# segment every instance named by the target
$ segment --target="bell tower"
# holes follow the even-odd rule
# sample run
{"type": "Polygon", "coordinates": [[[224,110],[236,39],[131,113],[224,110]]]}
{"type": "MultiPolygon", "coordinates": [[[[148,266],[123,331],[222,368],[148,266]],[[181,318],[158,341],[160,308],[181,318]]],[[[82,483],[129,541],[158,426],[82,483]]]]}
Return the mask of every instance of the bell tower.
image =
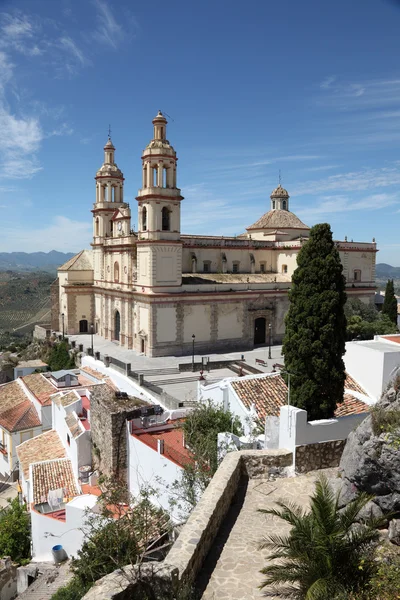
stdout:
{"type": "Polygon", "coordinates": [[[283,188],[279,182],[278,187],[273,190],[270,197],[271,199],[271,210],[284,210],[289,211],[289,195],[286,189],[283,188]]]}
{"type": "Polygon", "coordinates": [[[183,199],[181,192],[177,185],[177,161],[176,152],[167,139],[167,120],[160,110],[153,120],[153,138],[144,151],[142,157],[142,187],[139,191],[136,199],[138,203],[138,240],[137,244],[138,272],[138,278],[137,283],[146,291],[156,288],[176,287],[181,285],[182,267],[182,244],[180,240],[180,204],[183,199]]]}

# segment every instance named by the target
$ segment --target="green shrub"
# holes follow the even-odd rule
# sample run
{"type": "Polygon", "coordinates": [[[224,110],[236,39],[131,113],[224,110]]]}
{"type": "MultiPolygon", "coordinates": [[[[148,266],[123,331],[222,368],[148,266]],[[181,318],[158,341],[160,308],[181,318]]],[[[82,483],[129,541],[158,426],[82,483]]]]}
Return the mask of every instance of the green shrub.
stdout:
{"type": "Polygon", "coordinates": [[[371,408],[372,427],[374,435],[378,436],[382,433],[392,433],[396,430],[400,428],[400,410],[396,409],[391,409],[387,410],[378,404],[371,408]]]}
{"type": "Polygon", "coordinates": [[[56,593],[52,595],[51,600],[79,600],[87,593],[91,586],[92,585],[87,584],[83,584],[77,577],[73,577],[71,581],[66,585],[58,589],[56,593]]]}
{"type": "Polygon", "coordinates": [[[31,537],[30,518],[26,510],[26,506],[20,504],[18,498],[9,501],[9,506],[4,509],[0,512],[0,557],[6,556],[10,556],[13,561],[23,565],[30,556],[30,541],[31,537]]]}

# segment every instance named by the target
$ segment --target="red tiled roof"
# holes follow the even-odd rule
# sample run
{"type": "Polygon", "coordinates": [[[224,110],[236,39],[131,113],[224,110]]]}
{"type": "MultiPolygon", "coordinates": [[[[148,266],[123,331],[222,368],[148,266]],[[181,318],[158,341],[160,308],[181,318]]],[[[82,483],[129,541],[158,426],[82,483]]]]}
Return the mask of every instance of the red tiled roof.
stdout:
{"type": "Polygon", "coordinates": [[[51,430],[24,442],[17,446],[16,450],[21,469],[26,479],[29,479],[29,465],[41,461],[46,461],[58,458],[65,458],[66,451],[56,430],[51,430]]]}
{"type": "Polygon", "coordinates": [[[51,404],[50,395],[57,393],[58,389],[45,377],[40,373],[33,374],[27,375],[21,378],[23,382],[29,390],[37,399],[43,406],[49,405],[51,404]]]}
{"type": "MultiPolygon", "coordinates": [[[[259,418],[264,421],[267,416],[279,416],[280,412],[280,407],[287,403],[287,386],[282,376],[279,374],[267,374],[262,377],[245,378],[231,381],[230,384],[246,408],[250,409],[253,404],[259,418]]],[[[369,406],[351,394],[351,391],[367,396],[366,392],[363,389],[352,377],[347,374],[344,387],[345,391],[343,403],[338,404],[335,414],[336,417],[354,414],[360,414],[369,410],[369,406]]]]}
{"type": "Polygon", "coordinates": [[[400,335],[395,335],[391,336],[387,335],[389,336],[383,336],[382,335],[383,339],[400,344],[400,335]]]}
{"type": "Polygon", "coordinates": [[[33,503],[36,504],[47,502],[47,498],[48,492],[52,490],[63,489],[64,496],[70,498],[74,497],[80,494],[75,479],[71,461],[68,459],[57,459],[49,461],[39,462],[32,465],[32,479],[33,503]]]}
{"type": "Polygon", "coordinates": [[[132,429],[132,435],[156,451],[158,445],[157,440],[164,440],[164,450],[163,455],[182,467],[193,461],[192,455],[188,449],[184,446],[184,441],[183,430],[177,427],[173,427],[168,429],[162,430],[152,431],[151,428],[143,430],[139,429],[138,430],[132,429]]]}
{"type": "Polygon", "coordinates": [[[264,377],[260,377],[245,379],[239,379],[231,382],[232,387],[246,408],[250,409],[253,404],[258,416],[263,422],[267,416],[279,416],[281,406],[287,403],[287,387],[285,382],[280,374],[272,374],[264,377]]]}
{"type": "Polygon", "coordinates": [[[9,432],[15,432],[42,426],[41,425],[41,421],[34,406],[28,398],[25,401],[5,411],[0,414],[0,425],[9,432]]]}

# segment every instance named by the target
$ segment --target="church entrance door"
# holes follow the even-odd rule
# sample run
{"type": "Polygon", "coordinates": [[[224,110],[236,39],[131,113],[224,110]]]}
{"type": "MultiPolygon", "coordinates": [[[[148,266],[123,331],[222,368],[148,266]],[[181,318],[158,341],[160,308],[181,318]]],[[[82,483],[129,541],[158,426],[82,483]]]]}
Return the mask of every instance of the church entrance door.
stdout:
{"type": "Polygon", "coordinates": [[[82,333],[88,333],[88,321],[85,319],[81,320],[80,319],[79,326],[79,332],[82,333]]]}
{"type": "Polygon", "coordinates": [[[119,341],[120,337],[120,315],[119,311],[116,311],[115,316],[114,336],[115,341],[119,341]]]}
{"type": "Polygon", "coordinates": [[[266,318],[264,317],[259,317],[255,319],[254,324],[254,345],[256,345],[265,344],[266,340],[266,318]]]}

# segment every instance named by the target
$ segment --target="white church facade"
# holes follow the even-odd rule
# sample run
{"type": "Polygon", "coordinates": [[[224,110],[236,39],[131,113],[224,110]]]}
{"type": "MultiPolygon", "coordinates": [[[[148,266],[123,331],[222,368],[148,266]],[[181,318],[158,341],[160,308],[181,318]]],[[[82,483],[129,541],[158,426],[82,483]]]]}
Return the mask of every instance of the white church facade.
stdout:
{"type": "MultiPolygon", "coordinates": [[[[142,154],[142,186],[138,193],[138,231],[131,230],[131,206],[124,200],[124,176],[115,163],[115,149],[109,137],[104,149],[104,163],[96,175],[96,194],[93,209],[93,239],[90,250],[83,250],[61,267],[52,290],[52,328],[70,335],[94,331],[105,338],[149,356],[180,355],[190,353],[195,339],[197,353],[248,349],[267,342],[270,331],[274,343],[281,342],[284,332],[284,318],[288,308],[288,293],[295,268],[297,254],[309,236],[309,228],[289,210],[289,193],[279,185],[272,193],[270,210],[238,237],[181,234],[181,204],[184,199],[177,185],[177,156],[166,135],[167,121],[160,111],[153,121],[154,135],[142,154]]],[[[347,294],[367,302],[373,302],[375,287],[375,269],[376,243],[337,241],[347,284],[347,294]]]]}

